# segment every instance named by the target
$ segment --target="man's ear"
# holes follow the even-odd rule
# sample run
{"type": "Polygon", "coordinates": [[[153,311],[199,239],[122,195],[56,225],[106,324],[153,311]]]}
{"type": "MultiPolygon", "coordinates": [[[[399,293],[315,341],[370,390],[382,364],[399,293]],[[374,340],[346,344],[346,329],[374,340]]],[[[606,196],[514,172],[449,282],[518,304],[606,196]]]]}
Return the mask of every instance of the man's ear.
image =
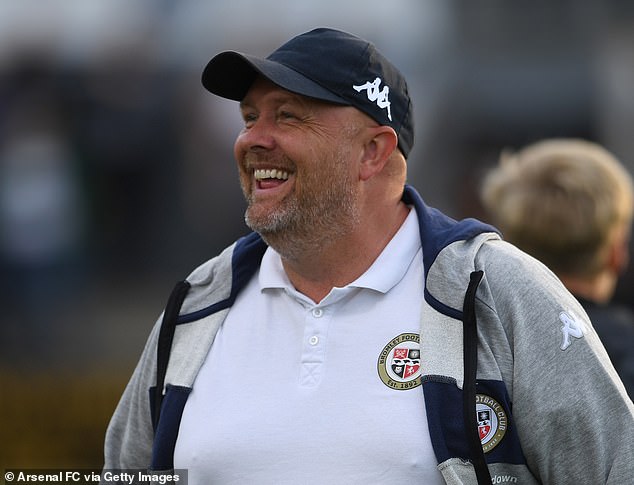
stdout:
{"type": "Polygon", "coordinates": [[[628,238],[629,231],[619,228],[613,236],[610,242],[608,261],[611,270],[617,275],[623,273],[627,268],[629,264],[629,236],[628,238]]]}
{"type": "Polygon", "coordinates": [[[368,128],[368,142],[365,144],[363,156],[360,162],[359,178],[363,181],[367,180],[371,178],[382,171],[390,157],[396,148],[398,143],[398,138],[396,133],[390,126],[378,126],[368,128]]]}

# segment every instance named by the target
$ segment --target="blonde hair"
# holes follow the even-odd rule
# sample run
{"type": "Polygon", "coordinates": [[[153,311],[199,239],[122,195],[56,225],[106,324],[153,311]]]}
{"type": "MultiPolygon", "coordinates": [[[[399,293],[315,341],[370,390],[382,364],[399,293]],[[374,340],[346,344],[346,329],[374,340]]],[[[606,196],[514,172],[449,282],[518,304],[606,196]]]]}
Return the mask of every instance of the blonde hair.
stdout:
{"type": "Polygon", "coordinates": [[[504,153],[498,166],[487,175],[482,186],[481,196],[483,204],[506,239],[539,259],[557,273],[584,275],[596,274],[605,263],[605,247],[615,230],[630,230],[634,203],[632,178],[614,156],[599,145],[587,141],[574,139],[552,139],[530,145],[515,154],[504,153]]]}

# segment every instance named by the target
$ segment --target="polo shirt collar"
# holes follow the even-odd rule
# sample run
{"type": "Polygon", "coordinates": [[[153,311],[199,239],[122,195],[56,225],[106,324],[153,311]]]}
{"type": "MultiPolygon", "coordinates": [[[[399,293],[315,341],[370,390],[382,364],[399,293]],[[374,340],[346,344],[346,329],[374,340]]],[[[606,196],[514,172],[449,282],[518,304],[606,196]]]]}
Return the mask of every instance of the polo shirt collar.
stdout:
{"type": "MultiPolygon", "coordinates": [[[[364,288],[386,293],[397,284],[405,275],[414,258],[421,249],[421,244],[419,234],[419,226],[415,211],[411,209],[409,214],[397,232],[368,270],[358,278],[346,287],[351,288],[364,288]]],[[[259,271],[259,282],[261,290],[272,288],[280,288],[295,291],[284,270],[280,256],[276,251],[269,247],[264,254],[259,271]]]]}

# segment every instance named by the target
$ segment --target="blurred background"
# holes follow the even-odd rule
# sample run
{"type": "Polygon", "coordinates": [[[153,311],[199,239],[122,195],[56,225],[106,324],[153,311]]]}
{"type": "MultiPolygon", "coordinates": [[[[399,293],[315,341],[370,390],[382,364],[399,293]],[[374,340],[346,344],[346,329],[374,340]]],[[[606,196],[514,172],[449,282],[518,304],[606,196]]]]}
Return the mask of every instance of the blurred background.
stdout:
{"type": "MultiPolygon", "coordinates": [[[[0,0],[0,467],[101,467],[105,426],[174,283],[244,233],[243,203],[233,162],[232,145],[240,124],[236,103],[214,98],[200,86],[200,72],[213,55],[226,48],[264,56],[290,37],[318,26],[336,27],[372,40],[407,76],[415,106],[416,143],[409,160],[409,181],[421,191],[427,202],[455,217],[483,216],[476,194],[483,173],[496,162],[501,151],[552,136],[582,137],[602,143],[634,171],[634,2],[624,0],[511,2],[500,0],[367,0],[363,1],[149,0],[0,0]]],[[[615,299],[630,306],[634,303],[634,268],[623,277],[615,299]]]]}

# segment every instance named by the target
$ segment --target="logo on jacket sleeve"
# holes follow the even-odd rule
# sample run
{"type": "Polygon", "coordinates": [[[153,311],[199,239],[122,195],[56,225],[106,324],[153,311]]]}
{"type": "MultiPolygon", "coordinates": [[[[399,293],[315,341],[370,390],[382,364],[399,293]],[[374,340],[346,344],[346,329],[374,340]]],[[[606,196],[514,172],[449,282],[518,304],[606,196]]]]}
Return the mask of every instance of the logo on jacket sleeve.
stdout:
{"type": "Polygon", "coordinates": [[[410,333],[403,333],[393,339],[384,347],[379,356],[377,366],[379,375],[383,383],[390,388],[397,390],[406,390],[421,386],[420,339],[418,334],[410,333]]]}
{"type": "Polygon", "coordinates": [[[508,419],[504,408],[494,399],[489,396],[482,394],[476,394],[476,412],[479,436],[483,449],[485,453],[489,452],[499,444],[505,435],[508,425],[508,419]]]}
{"type": "Polygon", "coordinates": [[[571,311],[568,312],[562,312],[559,314],[559,318],[562,324],[561,330],[563,335],[561,346],[560,345],[561,350],[566,350],[571,344],[571,337],[578,339],[582,338],[587,332],[586,324],[571,311]]]}

